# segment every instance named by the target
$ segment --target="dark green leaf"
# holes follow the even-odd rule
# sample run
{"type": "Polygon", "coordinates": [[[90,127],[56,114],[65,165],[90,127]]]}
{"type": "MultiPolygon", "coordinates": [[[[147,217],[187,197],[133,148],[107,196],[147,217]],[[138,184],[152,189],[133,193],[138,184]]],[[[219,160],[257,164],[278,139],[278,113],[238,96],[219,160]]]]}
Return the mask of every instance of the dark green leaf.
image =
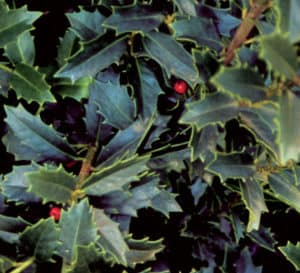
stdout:
{"type": "Polygon", "coordinates": [[[0,94],[4,96],[6,96],[8,95],[8,91],[10,88],[10,84],[11,72],[9,68],[1,64],[0,65],[0,94]]]}
{"type": "Polygon", "coordinates": [[[191,18],[176,20],[172,25],[172,27],[175,31],[175,37],[178,38],[190,39],[197,42],[200,46],[208,46],[220,52],[223,46],[214,24],[211,20],[205,18],[199,17],[189,17],[191,18]]]}
{"type": "Polygon", "coordinates": [[[65,171],[61,164],[59,167],[49,166],[46,165],[41,167],[37,170],[26,173],[26,179],[30,185],[28,191],[33,193],[37,196],[42,198],[43,202],[49,202],[66,203],[71,200],[72,192],[76,189],[77,177],[65,171]]]}
{"type": "Polygon", "coordinates": [[[29,185],[28,180],[25,174],[29,172],[37,170],[37,166],[35,165],[27,165],[25,166],[14,166],[13,171],[5,176],[5,179],[1,187],[3,189],[3,193],[9,201],[13,201],[17,203],[37,202],[41,199],[37,198],[34,194],[28,192],[29,185]]]}
{"type": "Polygon", "coordinates": [[[263,144],[272,153],[275,158],[278,158],[278,154],[279,150],[277,142],[277,138],[278,130],[277,132],[278,125],[277,121],[278,113],[278,106],[271,102],[267,102],[262,103],[257,106],[249,108],[244,108],[240,110],[239,116],[243,126],[250,130],[256,136],[257,140],[263,144]]]}
{"type": "Polygon", "coordinates": [[[263,78],[261,77],[259,73],[249,68],[239,67],[232,68],[224,67],[212,78],[212,82],[220,89],[233,95],[243,98],[247,98],[253,102],[264,100],[266,96],[267,88],[265,87],[263,78]]]}
{"type": "Polygon", "coordinates": [[[71,81],[67,79],[63,79],[59,81],[59,82],[55,84],[55,93],[57,93],[63,97],[63,98],[68,97],[70,97],[80,101],[85,98],[89,98],[89,87],[92,81],[90,77],[84,77],[86,78],[81,78],[72,83],[71,81]]]}
{"type": "Polygon", "coordinates": [[[193,85],[199,81],[198,71],[197,71],[192,55],[185,50],[182,45],[177,42],[172,36],[157,32],[152,32],[147,34],[144,39],[144,43],[145,49],[148,55],[155,60],[162,66],[164,67],[169,77],[172,75],[183,79],[191,85],[193,85]]]}
{"type": "Polygon", "coordinates": [[[216,160],[211,164],[208,166],[208,170],[218,175],[223,183],[226,179],[230,178],[237,179],[241,179],[244,181],[254,176],[256,169],[255,165],[254,165],[250,163],[243,163],[243,159],[242,158],[243,154],[239,153],[227,154],[223,154],[219,153],[217,156],[216,160]]]}
{"type": "Polygon", "coordinates": [[[196,125],[197,129],[199,130],[206,126],[210,124],[222,124],[227,121],[234,118],[238,115],[239,107],[239,102],[226,94],[220,92],[209,95],[203,100],[189,103],[186,104],[186,109],[181,116],[180,123],[196,125]]]}
{"type": "Polygon", "coordinates": [[[31,66],[24,64],[16,64],[16,67],[12,74],[10,81],[12,87],[16,92],[18,98],[23,98],[30,102],[33,100],[41,104],[47,101],[54,102],[55,100],[54,96],[50,93],[50,87],[44,79],[45,75],[42,74],[35,69],[31,66]]]}
{"type": "Polygon", "coordinates": [[[141,111],[142,118],[147,119],[145,118],[150,118],[157,109],[157,105],[158,97],[162,92],[162,90],[159,84],[155,75],[149,68],[144,65],[140,63],[138,65],[138,69],[140,84],[139,94],[138,101],[141,111]]]}
{"type": "Polygon", "coordinates": [[[119,84],[115,84],[110,82],[105,82],[95,81],[91,86],[90,92],[95,93],[95,102],[99,107],[99,111],[103,116],[105,118],[105,122],[109,124],[118,129],[124,129],[128,127],[133,122],[135,114],[135,105],[128,94],[127,88],[119,84]]]}
{"type": "Polygon", "coordinates": [[[79,48],[75,48],[78,46],[76,38],[76,35],[71,31],[66,31],[65,35],[61,38],[60,37],[60,42],[58,46],[57,53],[56,61],[60,67],[66,64],[67,60],[73,55],[74,51],[79,50],[79,48]]]}
{"type": "Polygon", "coordinates": [[[269,63],[273,69],[288,79],[293,79],[297,75],[297,71],[299,67],[296,50],[294,48],[287,37],[278,33],[271,34],[273,35],[264,36],[261,40],[261,57],[269,63]]]}
{"type": "Polygon", "coordinates": [[[251,238],[251,240],[258,244],[260,246],[272,252],[275,252],[275,246],[277,242],[276,242],[274,238],[274,234],[272,233],[270,228],[266,228],[262,226],[261,226],[259,230],[253,230],[252,232],[248,233],[247,232],[247,236],[251,238]]]}
{"type": "Polygon", "coordinates": [[[29,224],[29,223],[20,217],[11,217],[3,215],[0,215],[0,230],[3,231],[14,233],[18,233],[25,229],[29,224]]]}
{"type": "Polygon", "coordinates": [[[86,181],[83,188],[84,192],[89,195],[101,196],[108,193],[119,190],[122,190],[123,186],[135,181],[138,181],[140,176],[143,171],[149,170],[146,164],[149,159],[148,157],[139,157],[135,156],[126,160],[116,162],[112,165],[104,168],[99,171],[92,174],[86,181]]]}
{"type": "Polygon", "coordinates": [[[72,158],[75,153],[66,140],[61,137],[55,130],[43,123],[38,116],[33,116],[20,105],[16,108],[12,107],[5,107],[6,113],[7,115],[6,122],[8,126],[8,132],[5,137],[4,141],[9,152],[13,153],[18,160],[31,160],[38,161],[55,159],[58,160],[65,160],[69,158],[72,158]]]}
{"type": "Polygon", "coordinates": [[[29,32],[25,32],[23,33],[17,37],[16,41],[14,41],[10,43],[5,46],[5,52],[9,59],[14,63],[23,63],[32,66],[34,62],[35,58],[35,47],[33,38],[29,32]]]}
{"type": "Polygon", "coordinates": [[[93,221],[93,217],[90,205],[86,198],[80,202],[74,205],[67,211],[63,210],[59,224],[61,230],[59,239],[62,243],[59,249],[59,255],[63,257],[66,263],[70,265],[78,259],[78,246],[87,246],[92,242],[96,242],[97,238],[97,230],[95,225],[93,221]]]}
{"type": "Polygon", "coordinates": [[[164,247],[162,244],[162,240],[150,241],[149,238],[146,238],[139,240],[134,239],[130,237],[127,240],[128,245],[130,249],[126,254],[128,265],[133,267],[137,264],[141,263],[145,263],[146,261],[155,260],[155,255],[161,251],[162,251],[164,247]]]}
{"type": "Polygon", "coordinates": [[[269,176],[268,181],[271,188],[274,193],[276,198],[287,204],[293,208],[300,212],[300,191],[298,187],[295,183],[293,175],[290,175],[290,171],[284,170],[278,173],[271,173],[269,176]]]}
{"type": "Polygon", "coordinates": [[[251,232],[253,230],[258,230],[260,225],[261,214],[264,212],[268,212],[268,208],[266,206],[262,187],[261,186],[258,182],[252,179],[247,179],[246,181],[242,182],[240,182],[241,194],[244,202],[249,212],[249,216],[247,228],[247,232],[251,232]]]}
{"type": "Polygon", "coordinates": [[[262,271],[262,266],[258,267],[255,266],[252,259],[251,255],[248,248],[244,248],[241,253],[241,255],[237,262],[236,269],[238,273],[261,273],[262,271]]]}
{"type": "Polygon", "coordinates": [[[86,246],[78,246],[78,258],[75,264],[72,268],[68,273],[92,273],[97,272],[98,263],[102,260],[103,253],[99,251],[100,250],[95,247],[95,243],[91,243],[90,245],[86,246]]]}
{"type": "Polygon", "coordinates": [[[80,52],[75,55],[69,61],[69,62],[58,71],[55,76],[58,77],[65,77],[70,78],[73,82],[83,77],[90,76],[94,76],[100,71],[106,68],[116,61],[117,63],[126,50],[126,36],[123,36],[110,44],[103,48],[98,40],[85,44],[84,45],[80,52]]]}
{"type": "Polygon", "coordinates": [[[278,100],[280,106],[279,125],[279,138],[280,156],[280,160],[281,164],[286,164],[288,160],[299,161],[300,155],[300,129],[299,125],[300,119],[300,98],[290,91],[287,91],[282,93],[278,100]]]}
{"type": "Polygon", "coordinates": [[[283,0],[278,0],[277,2],[276,0],[279,9],[280,15],[279,26],[282,33],[287,33],[289,34],[289,38],[292,43],[295,43],[300,41],[300,35],[299,31],[300,25],[300,19],[297,11],[300,9],[300,2],[297,0],[289,0],[281,1],[283,0]]]}
{"type": "Polygon", "coordinates": [[[198,203],[200,199],[205,193],[208,186],[208,184],[200,180],[202,179],[198,178],[197,178],[193,185],[190,186],[190,188],[194,201],[194,203],[195,207],[198,203]]]}
{"type": "Polygon", "coordinates": [[[137,31],[148,32],[156,28],[163,22],[164,18],[163,14],[155,12],[153,12],[146,8],[141,6],[135,5],[137,6],[126,8],[128,7],[122,8],[114,8],[113,14],[104,21],[103,26],[109,28],[116,30],[117,34],[128,32],[133,32],[137,31]]]}
{"type": "Polygon", "coordinates": [[[192,16],[196,16],[197,15],[196,4],[194,0],[176,0],[174,1],[178,8],[180,13],[183,14],[192,16]]]}
{"type": "Polygon", "coordinates": [[[100,235],[100,240],[99,238],[98,243],[104,251],[109,253],[117,263],[127,265],[126,253],[129,249],[120,231],[119,226],[116,222],[112,221],[102,210],[96,209],[94,211],[95,216],[95,220],[98,231],[100,235]]]}
{"type": "Polygon", "coordinates": [[[32,29],[32,23],[40,17],[42,13],[40,12],[36,12],[28,11],[26,7],[23,7],[18,9],[14,9],[10,10],[7,8],[2,7],[1,11],[0,28],[0,48],[11,42],[16,40],[16,37],[24,32],[32,29]]]}
{"type": "Polygon", "coordinates": [[[28,252],[33,256],[34,256],[36,260],[40,262],[45,262],[50,261],[53,255],[57,254],[57,250],[60,244],[59,240],[59,229],[52,218],[43,219],[31,226],[26,228],[24,232],[21,233],[20,238],[21,247],[23,247],[28,254],[28,252]]]}
{"type": "Polygon", "coordinates": [[[286,246],[283,246],[279,247],[279,249],[282,253],[293,265],[298,272],[300,269],[300,243],[299,241],[296,245],[292,244],[294,243],[288,242],[286,246]]]}
{"type": "Polygon", "coordinates": [[[9,271],[9,269],[10,269],[15,266],[15,262],[6,257],[5,257],[1,255],[0,256],[0,273],[5,273],[9,271]]]}
{"type": "Polygon", "coordinates": [[[71,25],[71,29],[79,36],[81,40],[85,40],[86,41],[94,39],[103,34],[104,34],[105,30],[102,25],[103,22],[105,18],[101,13],[97,10],[93,12],[89,12],[84,10],[80,10],[80,12],[72,13],[68,13],[66,14],[69,20],[71,25]]]}

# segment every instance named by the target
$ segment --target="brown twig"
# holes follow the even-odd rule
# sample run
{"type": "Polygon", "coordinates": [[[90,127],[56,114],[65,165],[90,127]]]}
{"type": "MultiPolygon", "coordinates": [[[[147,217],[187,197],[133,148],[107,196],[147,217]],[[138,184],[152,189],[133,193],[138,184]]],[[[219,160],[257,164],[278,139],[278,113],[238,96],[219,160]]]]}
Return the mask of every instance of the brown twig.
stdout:
{"type": "Polygon", "coordinates": [[[236,32],[234,36],[226,50],[225,54],[224,63],[225,65],[229,65],[233,59],[235,55],[235,51],[245,42],[249,34],[255,25],[255,20],[257,20],[263,12],[271,6],[271,0],[264,4],[260,4],[255,1],[252,0],[250,4],[251,4],[250,10],[249,11],[246,15],[236,32]]]}

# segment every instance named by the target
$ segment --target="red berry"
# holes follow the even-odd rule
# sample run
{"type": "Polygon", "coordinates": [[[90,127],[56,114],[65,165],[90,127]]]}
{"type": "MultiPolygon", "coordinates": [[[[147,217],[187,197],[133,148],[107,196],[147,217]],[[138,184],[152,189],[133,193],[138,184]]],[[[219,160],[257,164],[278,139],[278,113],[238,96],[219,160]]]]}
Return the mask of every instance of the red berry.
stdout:
{"type": "Polygon", "coordinates": [[[52,216],[56,222],[57,221],[60,219],[61,212],[61,208],[57,207],[53,207],[53,209],[52,207],[49,214],[51,218],[52,216]]]}
{"type": "Polygon", "coordinates": [[[185,94],[188,88],[188,87],[187,83],[183,80],[178,80],[174,83],[173,87],[174,91],[179,94],[185,94]]]}

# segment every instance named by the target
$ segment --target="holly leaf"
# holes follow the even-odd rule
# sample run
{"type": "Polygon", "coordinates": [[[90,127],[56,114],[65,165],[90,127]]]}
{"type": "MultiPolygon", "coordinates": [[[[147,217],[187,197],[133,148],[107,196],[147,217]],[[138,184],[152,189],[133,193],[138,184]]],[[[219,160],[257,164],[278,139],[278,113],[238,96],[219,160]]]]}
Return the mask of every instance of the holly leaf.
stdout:
{"type": "Polygon", "coordinates": [[[297,54],[295,49],[288,39],[287,35],[280,34],[275,32],[274,34],[263,36],[260,41],[261,47],[260,53],[262,58],[266,60],[270,65],[272,69],[273,69],[281,75],[288,79],[292,79],[297,75],[297,71],[299,67],[297,59],[297,54]]]}
{"type": "Polygon", "coordinates": [[[95,165],[101,164],[102,167],[109,165],[118,159],[124,158],[124,154],[128,158],[134,155],[138,148],[140,143],[144,138],[145,132],[149,131],[148,130],[149,124],[148,120],[136,120],[136,121],[129,126],[129,127],[124,130],[120,130],[111,140],[106,146],[104,146],[96,160],[95,165]]]}
{"type": "Polygon", "coordinates": [[[111,82],[94,81],[90,88],[90,92],[94,94],[95,102],[99,107],[98,111],[102,114],[105,119],[106,123],[111,125],[116,128],[121,130],[126,128],[133,123],[135,115],[135,105],[128,94],[127,88],[119,84],[115,84],[111,82]]]}
{"type": "Polygon", "coordinates": [[[258,230],[259,228],[260,223],[261,215],[263,212],[268,212],[267,205],[266,207],[263,190],[261,186],[256,180],[250,179],[246,179],[246,181],[240,183],[241,195],[244,202],[249,212],[249,218],[247,228],[247,232],[251,232],[253,230],[258,230]]]}
{"type": "Polygon", "coordinates": [[[92,273],[96,272],[97,265],[102,259],[104,254],[97,248],[96,247],[94,242],[87,246],[78,246],[78,258],[76,262],[72,268],[68,273],[81,273],[83,272],[88,273],[92,273]]]}
{"type": "Polygon", "coordinates": [[[216,125],[207,125],[207,126],[203,128],[199,131],[193,126],[193,132],[189,145],[191,148],[191,160],[192,162],[200,158],[202,162],[204,162],[208,164],[210,162],[214,159],[214,152],[215,154],[218,138],[220,134],[216,125]]]}
{"type": "Polygon", "coordinates": [[[93,173],[84,183],[83,190],[86,194],[96,196],[101,196],[108,193],[119,190],[122,190],[124,186],[134,181],[138,181],[142,173],[149,169],[146,164],[149,159],[148,157],[141,157],[135,156],[125,160],[118,161],[111,165],[102,169],[97,172],[93,173]]]}
{"type": "Polygon", "coordinates": [[[4,256],[0,255],[0,273],[4,273],[8,272],[11,268],[15,266],[15,262],[12,260],[4,256]]]}
{"type": "Polygon", "coordinates": [[[133,239],[131,235],[130,237],[127,238],[127,243],[130,249],[126,254],[127,261],[129,266],[133,267],[137,264],[144,263],[148,261],[155,260],[155,255],[160,252],[165,248],[162,244],[162,240],[161,239],[154,241],[150,241],[149,238],[139,239],[141,240],[133,239]]]}
{"type": "Polygon", "coordinates": [[[113,260],[117,263],[122,264],[126,266],[127,262],[126,254],[129,249],[121,233],[119,228],[119,224],[110,219],[102,210],[98,209],[94,209],[95,218],[95,222],[100,236],[97,243],[104,251],[109,253],[109,255],[113,257],[113,260]]]}
{"type": "Polygon", "coordinates": [[[171,25],[175,32],[175,37],[185,39],[192,40],[196,42],[202,46],[207,46],[220,52],[223,46],[214,24],[213,24],[212,20],[206,18],[200,17],[189,17],[191,18],[177,20],[171,25]]]}
{"type": "Polygon", "coordinates": [[[278,100],[280,106],[279,115],[279,137],[278,141],[279,145],[280,156],[279,156],[281,164],[286,164],[288,160],[299,161],[300,155],[300,129],[298,125],[300,121],[300,98],[290,91],[287,91],[282,93],[278,100]]]}
{"type": "Polygon", "coordinates": [[[34,64],[35,56],[35,47],[33,38],[29,32],[24,32],[18,36],[16,40],[12,42],[7,44],[5,47],[5,54],[10,60],[12,62],[16,64],[19,63],[23,63],[28,65],[31,66],[34,64]]]}
{"type": "Polygon", "coordinates": [[[59,240],[59,229],[52,218],[42,219],[35,224],[31,226],[26,228],[20,235],[20,242],[21,246],[28,255],[34,256],[37,261],[42,262],[47,262],[52,261],[52,256],[56,254],[60,244],[59,240]]]}
{"type": "Polygon", "coordinates": [[[33,171],[37,170],[37,166],[35,165],[27,165],[25,166],[14,166],[12,172],[6,175],[4,180],[1,186],[3,193],[8,200],[11,201],[18,203],[16,204],[22,203],[37,202],[41,199],[37,198],[33,193],[28,192],[29,185],[28,180],[25,174],[31,171],[33,171]]]}
{"type": "Polygon", "coordinates": [[[236,153],[228,154],[218,153],[215,161],[212,162],[207,168],[209,171],[219,176],[222,182],[230,178],[235,179],[240,179],[244,181],[245,181],[249,178],[253,177],[256,171],[256,166],[251,163],[244,163],[243,160],[243,154],[241,153],[236,153]]]}
{"type": "Polygon", "coordinates": [[[119,61],[120,57],[123,55],[126,50],[126,42],[127,36],[122,37],[117,39],[113,42],[103,47],[101,40],[101,36],[99,39],[83,45],[80,51],[69,60],[67,64],[62,67],[55,75],[55,77],[64,77],[71,78],[72,82],[77,80],[83,77],[89,76],[93,77],[100,71],[106,68],[115,62],[119,61]]]}
{"type": "Polygon", "coordinates": [[[135,31],[144,32],[148,32],[156,28],[163,22],[164,18],[163,14],[155,12],[150,11],[149,9],[142,6],[137,5],[133,7],[125,7],[121,8],[115,7],[113,9],[113,14],[106,19],[103,23],[103,26],[107,28],[111,28],[115,30],[119,34],[126,32],[137,32],[135,31]]]}
{"type": "Polygon", "coordinates": [[[26,179],[29,183],[29,187],[28,191],[31,192],[37,196],[42,198],[43,202],[49,202],[66,203],[71,200],[72,194],[76,187],[77,181],[77,177],[65,171],[61,164],[59,167],[57,167],[46,165],[41,167],[37,170],[25,173],[26,179]]]}
{"type": "Polygon", "coordinates": [[[138,64],[138,68],[139,82],[140,86],[138,95],[137,99],[142,118],[144,119],[152,117],[153,113],[157,111],[157,106],[158,96],[163,92],[155,75],[145,64],[139,63],[138,64]]]}
{"type": "Polygon", "coordinates": [[[239,259],[237,260],[236,269],[238,273],[261,273],[263,268],[262,266],[258,267],[255,266],[251,257],[251,255],[248,248],[247,247],[242,250],[242,251],[239,259]]]}
{"type": "Polygon", "coordinates": [[[235,68],[223,67],[211,80],[217,87],[219,89],[230,94],[239,98],[244,98],[248,99],[253,102],[261,101],[265,99],[266,97],[267,88],[265,87],[263,78],[261,77],[259,73],[247,67],[233,67],[235,68]]]}
{"type": "Polygon", "coordinates": [[[8,93],[8,91],[10,88],[10,84],[11,72],[9,68],[1,64],[0,65],[0,94],[7,97],[8,93]]]}
{"type": "Polygon", "coordinates": [[[290,206],[299,212],[300,212],[300,190],[295,180],[294,174],[291,173],[291,170],[282,170],[281,172],[271,173],[268,178],[268,182],[276,198],[278,199],[284,203],[290,206]]]}
{"type": "Polygon", "coordinates": [[[26,7],[19,8],[17,9],[13,9],[9,10],[7,6],[2,6],[1,9],[0,32],[0,47],[3,47],[9,43],[16,40],[16,36],[17,37],[24,32],[33,29],[32,25],[34,21],[38,19],[42,14],[41,12],[36,12],[28,11],[26,7]]]}
{"type": "Polygon", "coordinates": [[[24,109],[22,105],[16,107],[4,106],[7,115],[6,122],[8,126],[8,131],[3,140],[8,151],[15,155],[16,160],[31,160],[35,161],[52,160],[66,160],[71,158],[75,155],[75,151],[71,147],[65,139],[64,139],[52,128],[43,123],[39,117],[31,114],[24,109]]]}
{"type": "Polygon", "coordinates": [[[44,79],[45,75],[39,72],[31,66],[24,64],[18,63],[12,73],[10,80],[11,87],[15,90],[18,98],[24,98],[29,102],[33,101],[37,101],[39,104],[43,104],[45,102],[54,102],[55,100],[54,96],[51,94],[50,87],[44,79]]]}
{"type": "Polygon", "coordinates": [[[197,16],[196,4],[195,1],[191,0],[176,0],[174,1],[179,10],[179,13],[186,15],[195,16],[197,16]]]}
{"type": "Polygon", "coordinates": [[[24,230],[30,223],[29,223],[20,217],[13,217],[2,215],[0,215],[0,231],[3,231],[11,233],[18,233],[24,230]]]}
{"type": "Polygon", "coordinates": [[[298,29],[299,31],[300,25],[300,19],[297,12],[300,8],[300,4],[299,1],[295,0],[288,0],[284,1],[276,1],[277,3],[276,4],[279,10],[280,14],[279,27],[281,32],[284,33],[288,33],[290,41],[293,43],[296,43],[300,41],[300,35],[298,29]]]}
{"type": "Polygon", "coordinates": [[[183,79],[191,85],[193,86],[199,79],[198,72],[195,65],[192,55],[185,50],[182,45],[177,42],[172,36],[165,34],[153,31],[147,34],[146,34],[143,41],[146,53],[163,67],[169,77],[172,75],[183,79]]]}
{"type": "Polygon", "coordinates": [[[85,77],[79,79],[72,83],[69,79],[63,78],[65,79],[61,79],[54,85],[53,85],[55,89],[54,92],[57,93],[64,98],[66,97],[70,97],[76,99],[77,101],[81,101],[82,99],[90,97],[89,96],[89,87],[92,82],[91,78],[89,77],[85,77]]]}
{"type": "Polygon", "coordinates": [[[292,243],[288,241],[287,245],[283,246],[280,246],[279,249],[284,256],[285,256],[288,261],[290,261],[297,271],[300,271],[300,242],[299,242],[295,245],[292,243]]]}
{"type": "Polygon", "coordinates": [[[183,124],[187,124],[196,125],[197,131],[210,124],[223,124],[227,121],[234,118],[238,115],[239,110],[239,106],[238,101],[234,99],[230,96],[221,92],[217,92],[207,96],[207,97],[202,100],[188,103],[185,104],[186,108],[181,117],[179,122],[183,124]]]}
{"type": "Polygon", "coordinates": [[[66,15],[71,25],[71,28],[81,40],[87,41],[92,40],[100,36],[105,33],[105,29],[102,24],[105,18],[98,10],[91,12],[82,9],[78,12],[67,13],[66,15]]]}
{"type": "Polygon", "coordinates": [[[64,36],[58,39],[60,40],[59,44],[57,48],[57,55],[56,60],[58,64],[60,67],[66,64],[67,60],[78,50],[80,49],[77,39],[76,35],[71,31],[67,30],[64,36]]]}
{"type": "Polygon", "coordinates": [[[261,103],[257,106],[253,107],[243,107],[239,114],[240,121],[242,122],[241,125],[251,131],[256,138],[258,142],[264,145],[272,154],[274,158],[278,159],[279,148],[277,143],[278,133],[278,119],[277,121],[278,113],[278,106],[272,102],[266,102],[261,103]]]}
{"type": "Polygon", "coordinates": [[[93,219],[92,211],[87,199],[84,199],[78,203],[71,206],[67,212],[63,210],[61,216],[59,224],[61,230],[59,239],[62,243],[59,247],[59,255],[63,257],[66,263],[69,265],[73,264],[78,258],[78,246],[88,246],[92,242],[96,242],[98,238],[97,234],[97,230],[93,219]]]}

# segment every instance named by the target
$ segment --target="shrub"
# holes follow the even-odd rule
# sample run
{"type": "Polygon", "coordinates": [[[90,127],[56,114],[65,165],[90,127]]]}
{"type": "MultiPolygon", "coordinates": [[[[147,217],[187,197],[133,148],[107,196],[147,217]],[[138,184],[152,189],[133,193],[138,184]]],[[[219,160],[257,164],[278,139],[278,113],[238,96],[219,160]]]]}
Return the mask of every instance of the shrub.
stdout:
{"type": "Polygon", "coordinates": [[[0,41],[1,53],[0,76],[1,123],[0,240],[0,272],[61,272],[65,273],[128,272],[197,272],[202,273],[225,272],[247,273],[272,272],[293,272],[300,269],[299,217],[300,205],[300,168],[298,164],[300,148],[300,90],[299,61],[300,23],[298,16],[299,0],[230,0],[159,0],[24,1],[18,0],[0,0],[0,41]]]}

